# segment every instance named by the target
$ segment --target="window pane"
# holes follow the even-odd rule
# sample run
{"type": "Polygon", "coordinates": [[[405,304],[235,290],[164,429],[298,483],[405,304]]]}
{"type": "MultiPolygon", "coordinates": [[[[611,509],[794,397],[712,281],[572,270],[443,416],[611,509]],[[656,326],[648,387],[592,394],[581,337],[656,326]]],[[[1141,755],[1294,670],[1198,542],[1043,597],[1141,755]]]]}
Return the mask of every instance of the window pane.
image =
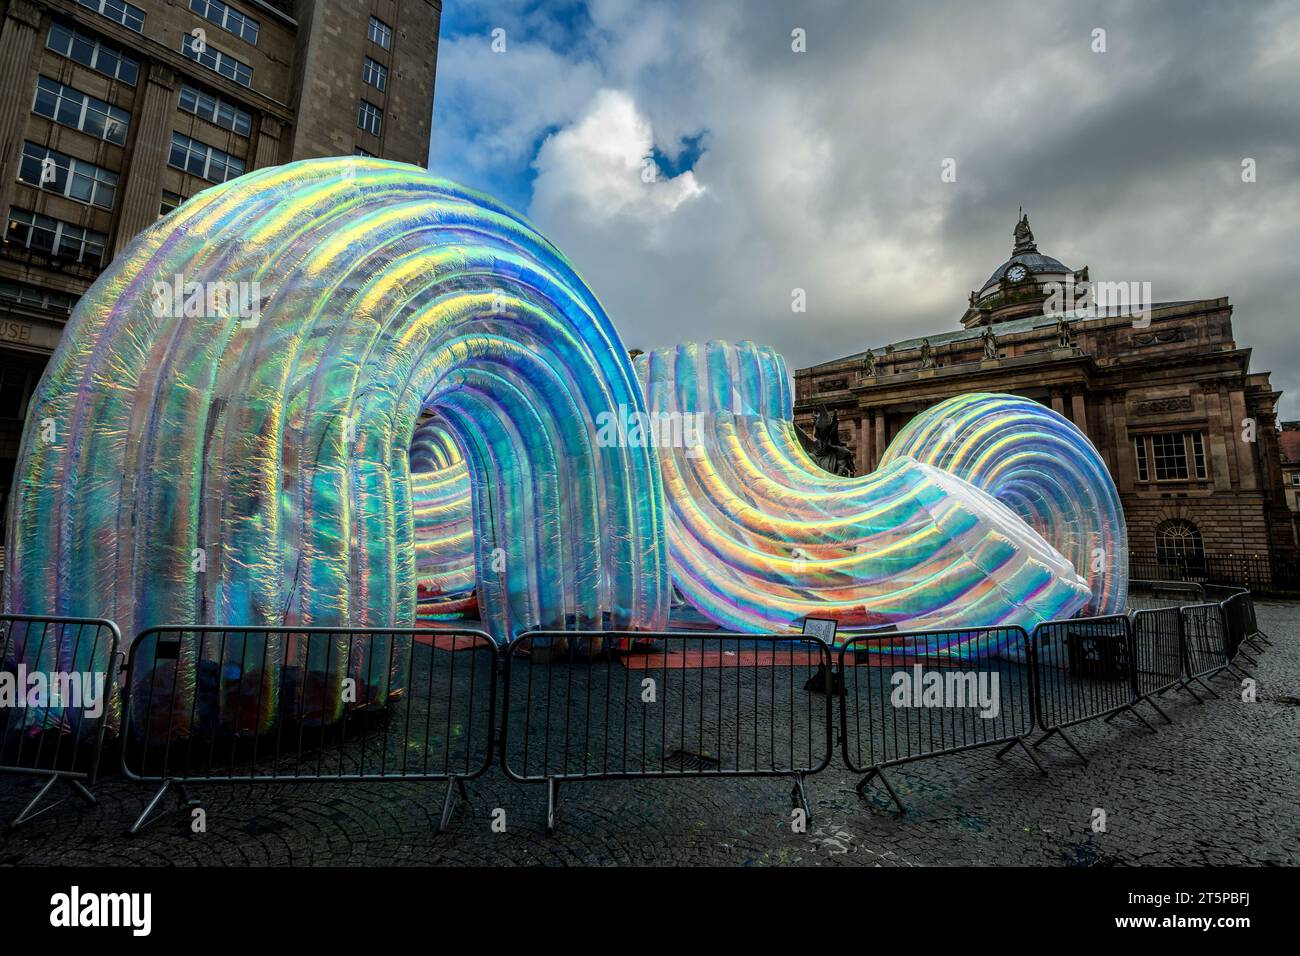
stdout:
{"type": "Polygon", "coordinates": [[[1186,480],[1189,472],[1183,433],[1166,433],[1152,436],[1153,453],[1157,480],[1186,480]]]}

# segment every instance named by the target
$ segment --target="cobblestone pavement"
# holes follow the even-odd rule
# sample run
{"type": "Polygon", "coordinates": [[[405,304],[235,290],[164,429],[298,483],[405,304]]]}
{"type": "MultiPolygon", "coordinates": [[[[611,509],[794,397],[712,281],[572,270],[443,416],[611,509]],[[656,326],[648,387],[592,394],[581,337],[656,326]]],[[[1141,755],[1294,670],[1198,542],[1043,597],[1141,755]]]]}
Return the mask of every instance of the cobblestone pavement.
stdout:
{"type": "MultiPolygon", "coordinates": [[[[1259,700],[1246,704],[1230,677],[1213,682],[1224,698],[1199,705],[1182,693],[1164,705],[1176,723],[1153,735],[1128,717],[1078,727],[1074,736],[1091,761],[1085,768],[1057,741],[1041,749],[1051,776],[1041,777],[1020,753],[998,762],[989,748],[891,770],[891,780],[911,812],[900,820],[881,791],[861,801],[837,756],[831,768],[807,781],[815,813],[805,833],[792,833],[789,780],[766,779],[591,782],[563,787],[558,830],[545,835],[545,788],[510,784],[497,767],[470,785],[471,801],[458,807],[447,833],[435,833],[444,791],[440,784],[248,786],[194,788],[208,816],[206,833],[190,833],[188,814],[172,814],[134,838],[123,833],[150,796],[147,788],[110,775],[99,783],[95,808],[72,801],[0,839],[0,864],[156,864],[305,865],[319,864],[860,865],[1024,864],[1057,866],[1256,864],[1300,864],[1300,604],[1258,603],[1259,623],[1275,642],[1258,657],[1259,700]],[[1106,832],[1092,832],[1094,810],[1106,811],[1106,832]],[[505,833],[492,830],[497,809],[504,810],[505,833]]],[[[0,779],[0,817],[11,819],[35,790],[31,780],[0,779]]]]}

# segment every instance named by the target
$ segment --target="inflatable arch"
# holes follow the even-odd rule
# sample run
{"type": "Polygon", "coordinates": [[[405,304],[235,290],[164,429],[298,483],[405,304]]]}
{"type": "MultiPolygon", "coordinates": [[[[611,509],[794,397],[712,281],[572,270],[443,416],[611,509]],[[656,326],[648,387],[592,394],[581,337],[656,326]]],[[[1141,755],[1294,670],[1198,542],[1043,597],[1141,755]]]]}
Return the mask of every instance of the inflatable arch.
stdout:
{"type": "Polygon", "coordinates": [[[478,613],[498,640],[538,627],[658,629],[665,625],[670,591],[659,476],[651,448],[598,445],[593,421],[602,409],[643,406],[629,358],[601,307],[562,254],[507,207],[415,168],[378,160],[330,159],[267,168],[205,191],[137,237],[82,299],[31,403],[9,526],[5,605],[12,612],[112,617],[126,635],[164,622],[390,626],[415,623],[418,563],[464,581],[465,565],[436,568],[427,541],[445,533],[474,542],[478,613]],[[473,483],[472,536],[462,517],[443,524],[439,509],[473,483]]]}

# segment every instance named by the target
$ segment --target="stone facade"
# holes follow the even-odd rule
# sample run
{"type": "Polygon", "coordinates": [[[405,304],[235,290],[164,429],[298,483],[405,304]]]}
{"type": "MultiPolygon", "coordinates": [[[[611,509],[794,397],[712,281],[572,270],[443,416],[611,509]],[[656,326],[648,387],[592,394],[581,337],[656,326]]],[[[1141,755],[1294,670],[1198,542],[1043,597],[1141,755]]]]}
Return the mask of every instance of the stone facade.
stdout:
{"type": "Polygon", "coordinates": [[[426,166],[442,0],[133,0],[125,7],[116,0],[0,0],[0,206],[7,215],[0,251],[0,490],[9,489],[26,406],[76,300],[129,240],[175,204],[227,177],[221,167],[206,166],[201,174],[171,164],[174,133],[226,155],[250,170],[304,158],[363,153],[426,166]],[[37,111],[38,79],[44,77],[127,114],[124,137],[96,135],[69,110],[48,119],[37,111]],[[45,149],[116,181],[111,200],[79,198],[73,188],[31,180],[36,161],[23,155],[45,149]],[[203,116],[182,106],[183,86],[220,100],[225,113],[203,116]],[[205,46],[227,58],[213,69],[181,52],[199,29],[205,46]],[[42,248],[34,227],[18,220],[33,214],[60,223],[53,249],[42,248]],[[103,244],[102,253],[64,247],[64,237],[85,230],[103,244]],[[382,111],[377,133],[359,126],[362,99],[382,111]],[[78,45],[59,50],[59,38],[74,30],[78,45]],[[133,72],[118,68],[118,53],[136,64],[133,72]],[[366,62],[385,69],[380,90],[377,71],[366,62]],[[388,31],[373,30],[372,16],[388,31]]]}
{"type": "Polygon", "coordinates": [[[1021,258],[1039,260],[1029,269],[1015,269],[1017,255],[1002,265],[982,291],[972,293],[959,331],[903,341],[795,372],[795,419],[806,432],[820,406],[839,411],[842,441],[853,449],[858,474],[873,470],[893,436],[918,412],[951,396],[974,391],[1010,392],[1037,400],[1078,424],[1098,448],[1116,482],[1128,522],[1131,550],[1140,553],[1168,553],[1197,549],[1206,554],[1295,555],[1298,532],[1287,503],[1276,409],[1280,393],[1270,387],[1268,373],[1250,371],[1251,351],[1235,342],[1228,298],[1102,307],[1077,298],[1066,311],[1053,311],[1064,283],[1075,282],[1086,291],[1087,270],[1071,271],[1034,250],[1021,258]]]}
{"type": "Polygon", "coordinates": [[[1282,429],[1280,437],[1283,480],[1288,506],[1295,515],[1298,523],[1300,523],[1300,421],[1282,422],[1282,429]]]}

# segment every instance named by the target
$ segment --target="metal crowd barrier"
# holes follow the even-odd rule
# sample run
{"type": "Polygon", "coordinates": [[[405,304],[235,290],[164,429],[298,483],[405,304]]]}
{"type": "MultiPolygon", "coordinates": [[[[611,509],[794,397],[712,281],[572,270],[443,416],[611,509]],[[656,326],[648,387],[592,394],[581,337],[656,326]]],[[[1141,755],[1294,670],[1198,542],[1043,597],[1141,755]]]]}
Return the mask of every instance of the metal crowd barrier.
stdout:
{"type": "Polygon", "coordinates": [[[1133,673],[1135,702],[1144,701],[1156,710],[1167,723],[1173,723],[1170,717],[1159,707],[1154,698],[1183,685],[1185,656],[1181,609],[1177,606],[1157,609],[1136,611],[1132,616],[1132,627],[1134,660],[1133,673]]]}
{"type": "Polygon", "coordinates": [[[456,790],[466,799],[465,782],[486,772],[492,757],[497,667],[497,646],[486,632],[472,629],[162,626],[143,631],[131,644],[121,758],[122,772],[130,779],[161,784],[130,830],[133,834],[146,824],[163,797],[173,786],[189,805],[187,784],[322,782],[446,781],[439,831],[446,828],[456,790]]]}
{"type": "Polygon", "coordinates": [[[1066,732],[1065,728],[1098,718],[1110,720],[1124,712],[1131,713],[1150,730],[1156,730],[1135,707],[1138,698],[1135,674],[1135,658],[1130,619],[1125,614],[1100,617],[1047,622],[1035,627],[1033,639],[1035,709],[1038,726],[1045,733],[1033,743],[1035,750],[1053,736],[1058,736],[1086,765],[1087,759],[1066,732]]]}
{"type": "Polygon", "coordinates": [[[1180,582],[1137,580],[1131,580],[1129,584],[1128,607],[1130,611],[1175,608],[1194,603],[1203,603],[1206,599],[1206,591],[1204,586],[1195,582],[1180,582]]]}
{"type": "Polygon", "coordinates": [[[12,828],[57,806],[61,800],[36,811],[42,800],[60,780],[89,805],[97,801],[89,788],[95,785],[105,736],[118,702],[115,691],[120,635],[116,624],[104,619],[0,614],[0,681],[9,686],[0,688],[0,773],[45,777],[45,783],[7,827],[12,828]]]}
{"type": "Polygon", "coordinates": [[[1225,604],[1205,603],[1181,608],[1186,658],[1184,685],[1189,688],[1193,681],[1214,697],[1220,696],[1208,685],[1207,680],[1225,671],[1241,679],[1250,676],[1234,665],[1233,660],[1240,635],[1233,631],[1241,622],[1235,613],[1231,620],[1225,604]]]}
{"type": "Polygon", "coordinates": [[[1034,754],[1023,744],[1033,725],[1029,636],[1018,626],[851,636],[840,648],[839,662],[844,691],[839,721],[843,760],[852,773],[864,775],[857,785],[859,795],[877,777],[902,814],[907,811],[884,771],[888,767],[992,745],[1005,744],[999,756],[1018,744],[1042,773],[1046,773],[1034,754]]]}
{"type": "Polygon", "coordinates": [[[560,783],[589,780],[785,776],[794,778],[792,795],[795,805],[811,816],[803,779],[829,765],[833,750],[831,695],[820,697],[805,687],[818,675],[831,671],[831,648],[818,638],[771,634],[607,633],[582,634],[550,631],[525,634],[510,643],[505,653],[501,748],[502,769],[511,780],[546,784],[546,832],[554,831],[560,783]]]}

